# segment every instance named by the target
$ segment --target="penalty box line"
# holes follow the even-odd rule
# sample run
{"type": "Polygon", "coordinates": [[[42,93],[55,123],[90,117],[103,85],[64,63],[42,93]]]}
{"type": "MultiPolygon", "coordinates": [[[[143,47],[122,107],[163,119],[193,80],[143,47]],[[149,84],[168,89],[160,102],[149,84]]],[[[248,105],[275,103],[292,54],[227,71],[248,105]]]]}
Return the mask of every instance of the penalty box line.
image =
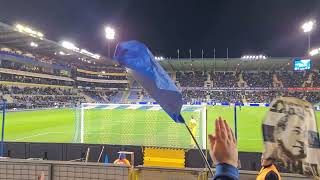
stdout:
{"type": "Polygon", "coordinates": [[[45,132],[47,133],[42,133],[34,134],[29,136],[25,136],[20,138],[15,139],[12,141],[17,141],[30,138],[34,137],[47,135],[50,134],[60,134],[65,132],[45,132]]]}

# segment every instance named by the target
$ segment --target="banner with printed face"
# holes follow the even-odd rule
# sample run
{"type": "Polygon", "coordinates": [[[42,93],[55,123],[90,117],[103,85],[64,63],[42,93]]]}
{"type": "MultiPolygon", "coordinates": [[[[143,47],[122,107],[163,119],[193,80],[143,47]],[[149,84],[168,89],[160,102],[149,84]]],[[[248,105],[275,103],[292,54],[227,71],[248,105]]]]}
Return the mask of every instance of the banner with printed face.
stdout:
{"type": "Polygon", "coordinates": [[[319,178],[320,176],[320,150],[318,129],[314,110],[312,104],[304,100],[292,97],[281,97],[276,99],[270,104],[270,108],[266,115],[262,126],[263,130],[264,146],[265,149],[263,155],[264,157],[278,160],[282,162],[285,168],[293,172],[319,178]]]}

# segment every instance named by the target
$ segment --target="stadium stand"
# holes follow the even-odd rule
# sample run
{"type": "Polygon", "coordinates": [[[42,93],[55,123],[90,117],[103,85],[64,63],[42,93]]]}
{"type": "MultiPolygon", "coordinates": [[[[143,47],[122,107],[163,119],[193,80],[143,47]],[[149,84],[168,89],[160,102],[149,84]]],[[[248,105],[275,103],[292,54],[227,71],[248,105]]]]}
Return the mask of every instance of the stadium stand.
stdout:
{"type": "Polygon", "coordinates": [[[314,80],[313,83],[313,87],[320,87],[320,73],[314,73],[313,76],[314,80]]]}
{"type": "Polygon", "coordinates": [[[271,87],[273,86],[272,79],[272,73],[266,72],[261,72],[257,73],[251,72],[245,72],[241,75],[243,75],[243,78],[247,85],[247,86],[252,87],[271,87]]]}
{"type": "Polygon", "coordinates": [[[236,82],[238,81],[239,73],[231,72],[218,72],[214,73],[212,72],[210,73],[211,79],[214,83],[214,87],[236,87],[236,82]]]}
{"type": "MultiPolygon", "coordinates": [[[[139,84],[127,75],[126,69],[122,68],[117,65],[104,65],[92,60],[87,60],[82,57],[71,57],[66,61],[65,57],[47,56],[34,53],[32,54],[30,50],[21,50],[14,47],[2,47],[0,50],[0,82],[1,96],[11,99],[10,107],[17,108],[27,108],[63,106],[74,103],[85,102],[112,103],[127,103],[150,102],[154,101],[151,97],[142,90],[139,84]]],[[[233,103],[237,102],[250,103],[269,103],[275,96],[293,96],[302,98],[308,100],[313,103],[319,103],[319,94],[313,91],[305,91],[293,88],[315,88],[320,87],[320,76],[318,71],[297,72],[287,68],[288,60],[284,61],[282,66],[265,69],[257,71],[257,67],[247,68],[248,67],[238,68],[242,61],[236,62],[234,64],[238,63],[236,67],[232,70],[228,69],[228,62],[221,60],[216,63],[223,63],[220,69],[216,69],[206,68],[205,63],[210,63],[201,60],[197,61],[189,61],[194,64],[191,68],[188,66],[180,66],[178,61],[172,61],[170,65],[171,70],[168,70],[171,76],[182,90],[184,103],[209,102],[220,103],[224,102],[233,103]]],[[[163,68],[168,69],[165,61],[162,61],[163,68]]],[[[250,66],[256,62],[246,62],[246,66],[250,66]]],[[[275,60],[274,63],[279,62],[279,60],[275,60]]],[[[213,67],[209,65],[206,67],[213,67]]]]}
{"type": "Polygon", "coordinates": [[[198,71],[194,72],[177,72],[176,74],[177,80],[181,83],[179,84],[183,87],[189,86],[187,87],[203,87],[204,85],[204,81],[207,79],[206,74],[205,72],[201,72],[198,71]]]}
{"type": "Polygon", "coordinates": [[[282,81],[284,87],[302,87],[303,81],[304,83],[305,75],[303,72],[280,72],[282,73],[277,73],[277,77],[282,81]]]}
{"type": "Polygon", "coordinates": [[[102,103],[109,103],[111,102],[111,98],[115,93],[114,91],[110,91],[96,90],[81,90],[81,92],[90,97],[95,101],[93,102],[102,103]]]}

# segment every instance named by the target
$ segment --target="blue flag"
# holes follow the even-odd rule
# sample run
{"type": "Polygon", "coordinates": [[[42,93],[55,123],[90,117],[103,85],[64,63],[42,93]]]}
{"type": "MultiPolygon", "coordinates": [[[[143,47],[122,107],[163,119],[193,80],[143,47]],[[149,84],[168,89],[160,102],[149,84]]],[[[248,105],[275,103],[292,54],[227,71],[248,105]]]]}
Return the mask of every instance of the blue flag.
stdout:
{"type": "Polygon", "coordinates": [[[118,44],[115,52],[114,58],[118,61],[119,64],[124,66],[129,69],[129,73],[131,73],[134,78],[151,96],[151,97],[157,101],[165,112],[176,122],[180,123],[184,123],[184,120],[180,113],[183,103],[182,99],[182,95],[170,77],[155,59],[153,55],[149,50],[144,44],[137,41],[126,41],[118,44]]]}

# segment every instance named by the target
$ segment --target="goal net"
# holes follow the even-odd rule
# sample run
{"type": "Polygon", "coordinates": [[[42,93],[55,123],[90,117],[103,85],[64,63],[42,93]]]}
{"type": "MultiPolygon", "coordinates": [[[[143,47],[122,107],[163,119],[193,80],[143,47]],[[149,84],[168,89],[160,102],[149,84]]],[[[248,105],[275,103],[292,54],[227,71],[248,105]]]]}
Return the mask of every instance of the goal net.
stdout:
{"type": "MultiPolygon", "coordinates": [[[[186,148],[195,147],[190,135],[184,125],[179,123],[175,123],[161,108],[159,105],[121,104],[100,104],[84,103],[80,105],[76,114],[74,142],[80,143],[101,144],[128,145],[167,147],[186,148]]],[[[182,108],[182,115],[188,124],[193,127],[193,132],[198,142],[202,148],[206,147],[206,105],[184,105],[182,108]],[[196,125],[190,123],[191,119],[196,122],[196,125]]]]}

